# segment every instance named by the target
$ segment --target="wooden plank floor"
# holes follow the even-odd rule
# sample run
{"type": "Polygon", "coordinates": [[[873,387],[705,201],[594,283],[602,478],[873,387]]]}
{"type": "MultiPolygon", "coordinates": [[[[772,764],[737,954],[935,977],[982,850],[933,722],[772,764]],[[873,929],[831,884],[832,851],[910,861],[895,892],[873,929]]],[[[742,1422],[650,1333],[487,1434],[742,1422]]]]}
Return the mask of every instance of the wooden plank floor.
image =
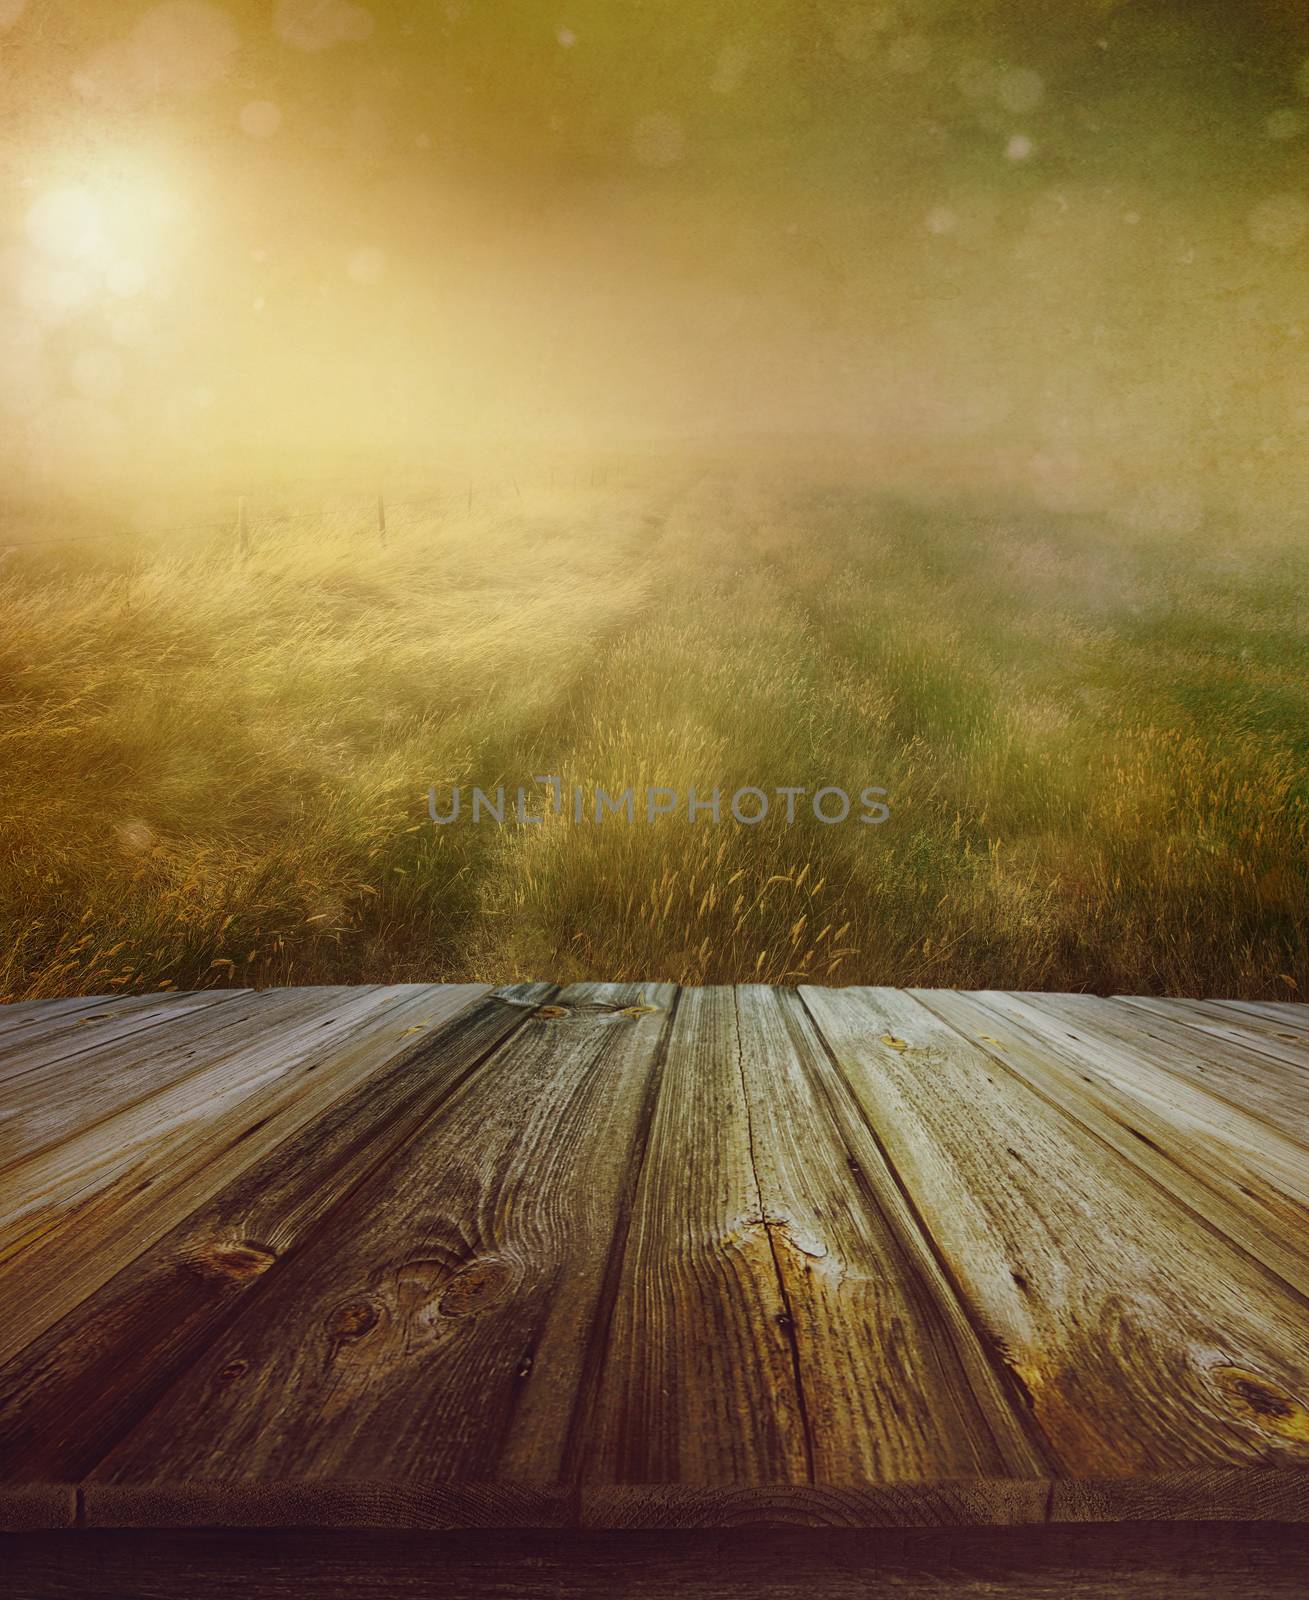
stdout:
{"type": "Polygon", "coordinates": [[[990,992],[522,985],[329,988],[64,1001],[0,1009],[0,1524],[10,1529],[149,1527],[671,1528],[772,1522],[865,1527],[1160,1519],[1309,1521],[1309,1007],[990,992]]]}

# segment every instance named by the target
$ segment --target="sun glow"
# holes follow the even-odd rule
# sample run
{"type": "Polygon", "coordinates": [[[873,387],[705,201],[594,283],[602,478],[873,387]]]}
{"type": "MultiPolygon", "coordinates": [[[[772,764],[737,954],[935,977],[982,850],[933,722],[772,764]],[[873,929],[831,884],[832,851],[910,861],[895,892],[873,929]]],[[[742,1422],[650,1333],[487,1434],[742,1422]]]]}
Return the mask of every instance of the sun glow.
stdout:
{"type": "Polygon", "coordinates": [[[37,257],[33,268],[55,275],[76,274],[91,289],[97,283],[112,296],[127,297],[142,291],[167,262],[169,232],[179,211],[176,199],[154,175],[125,165],[110,167],[54,184],[38,193],[26,215],[26,233],[37,257]]]}

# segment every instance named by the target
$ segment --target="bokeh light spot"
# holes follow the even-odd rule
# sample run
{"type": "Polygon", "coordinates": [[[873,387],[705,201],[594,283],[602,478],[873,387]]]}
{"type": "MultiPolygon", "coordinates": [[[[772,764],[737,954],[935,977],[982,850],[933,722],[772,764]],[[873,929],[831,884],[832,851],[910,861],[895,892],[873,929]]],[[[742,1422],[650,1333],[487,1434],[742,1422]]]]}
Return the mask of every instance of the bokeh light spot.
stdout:
{"type": "Polygon", "coordinates": [[[69,184],[53,189],[36,200],[27,215],[27,231],[33,242],[49,255],[76,258],[88,256],[100,248],[103,240],[103,219],[99,205],[84,187],[69,184]]]}

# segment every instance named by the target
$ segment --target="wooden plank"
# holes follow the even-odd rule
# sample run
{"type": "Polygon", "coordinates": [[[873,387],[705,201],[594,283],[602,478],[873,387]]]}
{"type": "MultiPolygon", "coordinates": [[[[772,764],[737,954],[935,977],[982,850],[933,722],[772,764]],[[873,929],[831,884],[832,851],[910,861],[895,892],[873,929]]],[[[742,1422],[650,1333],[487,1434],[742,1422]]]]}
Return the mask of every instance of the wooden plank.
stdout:
{"type": "Polygon", "coordinates": [[[1309,1298],[1309,1154],[1261,1123],[1180,1078],[1158,1068],[1142,1053],[1086,1034],[1046,1015],[1039,1006],[1015,995],[913,989],[916,999],[1149,1177],[1309,1298]]]}
{"type": "MultiPolygon", "coordinates": [[[[100,1024],[115,1022],[119,1013],[128,1018],[168,1012],[181,999],[194,997],[173,992],[126,996],[81,996],[74,1000],[35,1002],[23,1018],[7,1020],[0,1018],[0,1080],[13,1075],[9,1063],[36,1042],[49,1041],[52,1052],[59,1041],[80,1041],[86,1030],[100,1024]]],[[[25,1070],[29,1063],[25,1062],[17,1070],[25,1070]]]]}
{"type": "Polygon", "coordinates": [[[1233,1014],[1224,1007],[1201,1001],[1162,999],[1151,997],[1116,997],[1121,1003],[1188,1027],[1200,1033],[1277,1060],[1297,1069],[1303,1074],[1305,1088],[1309,1090],[1309,1036],[1262,1020],[1233,1014]]]}
{"type": "MultiPolygon", "coordinates": [[[[675,985],[576,985],[566,990],[559,1001],[584,1013],[598,1007],[598,1024],[613,1030],[604,1013],[629,1006],[657,1008],[647,1016],[632,1018],[646,1034],[633,1033],[629,1043],[621,1033],[602,1046],[613,1060],[614,1104],[603,1113],[608,1126],[599,1149],[586,1151],[588,1167],[578,1179],[595,1187],[594,1209],[570,1224],[578,1239],[568,1271],[534,1342],[521,1393],[506,1426],[498,1456],[486,1458],[500,1478],[541,1484],[573,1477],[569,1453],[571,1430],[592,1380],[600,1348],[600,1330],[606,1319],[632,1216],[633,1196],[644,1160],[655,1100],[660,1090],[680,995],[675,985]]],[[[574,1050],[566,1021],[556,1027],[553,1043],[556,1066],[574,1050]]],[[[554,1206],[567,1210],[567,1177],[551,1175],[554,1206]]],[[[446,1189],[446,1203],[453,1215],[459,1210],[458,1187],[446,1189]]],[[[545,1140],[534,1159],[551,1163],[545,1140]]],[[[456,1466],[451,1468],[465,1474],[477,1470],[473,1461],[456,1466]]]]}
{"type": "Polygon", "coordinates": [[[877,1528],[1036,1525],[1044,1522],[1051,1492],[1049,1479],[972,1478],[909,1482],[858,1480],[836,1483],[742,1483],[726,1486],[697,1483],[583,1484],[579,1492],[580,1525],[589,1529],[730,1528],[758,1525],[822,1528],[869,1527],[877,1528]]]}
{"type": "Polygon", "coordinates": [[[122,995],[108,996],[80,995],[73,997],[15,1002],[0,1005],[0,1044],[25,1033],[34,1026],[50,1030],[81,1013],[90,1013],[123,1003],[127,997],[122,995]]]}
{"type": "MultiPolygon", "coordinates": [[[[20,1483],[8,1485],[0,1484],[0,1535],[26,1531],[71,1528],[77,1524],[78,1494],[73,1484],[20,1483]]],[[[4,1552],[0,1540],[0,1555],[4,1552]]]]}
{"type": "Polygon", "coordinates": [[[373,1070],[412,1048],[416,1037],[485,992],[484,986],[456,986],[413,995],[403,985],[399,991],[356,992],[349,1001],[283,1029],[276,1006],[256,1013],[273,1025],[261,1032],[216,1039],[195,1073],[88,1133],[26,1162],[7,1177],[10,1218],[0,1238],[0,1293],[23,1308],[22,1316],[0,1324],[0,1360],[5,1360],[98,1287],[242,1167],[261,1157],[373,1070]]]}
{"type": "Polygon", "coordinates": [[[739,1062],[747,1101],[752,1154],[762,1208],[790,1313],[816,1483],[941,1481],[961,1477],[1043,1476],[1048,1464],[1038,1442],[1025,1426],[1021,1398],[1003,1367],[993,1366],[857,1104],[796,992],[755,986],[736,989],[739,1062]]]}
{"type": "Polygon", "coordinates": [[[1057,1009],[1053,997],[986,991],[972,997],[997,1015],[1039,1037],[1046,1048],[1071,1051],[1095,1080],[1108,1080],[1121,1094],[1152,1105],[1176,1129],[1204,1137],[1215,1161],[1244,1186],[1260,1189],[1261,1198],[1277,1212],[1279,1193],[1287,1196],[1296,1208],[1284,1216],[1284,1230],[1294,1236],[1300,1228],[1299,1209],[1305,1202],[1306,1147],[1291,1131],[1274,1125],[1271,1120],[1234,1103],[1220,1092],[1220,1075],[1174,1071],[1175,1052],[1105,1016],[1111,1027],[1101,1027],[1099,1006],[1057,1009]]]}
{"type": "MultiPolygon", "coordinates": [[[[389,1160],[509,1034],[523,1025],[526,1010],[489,995],[435,1030],[416,1037],[386,1066],[370,1073],[251,1165],[240,1155],[237,1169],[208,1199],[0,1368],[0,1479],[76,1479],[102,1459],[256,1292],[268,1289],[264,1274],[295,1269],[297,1248],[308,1245],[316,1228],[389,1160]]],[[[226,1368],[220,1383],[241,1392],[245,1368],[226,1368]]],[[[167,1471],[168,1452],[155,1439],[156,1467],[167,1471]]],[[[514,989],[513,999],[551,992],[543,985],[539,991],[514,989]]],[[[261,1318],[265,1333],[277,1329],[261,1318]]]]}
{"type": "MultiPolygon", "coordinates": [[[[320,1478],[275,1481],[240,1479],[137,1483],[89,1483],[78,1489],[81,1525],[90,1528],[221,1528],[225,1529],[380,1528],[408,1532],[421,1529],[505,1529],[575,1527],[579,1524],[579,1493],[575,1486],[435,1479],[429,1482],[320,1478]]],[[[4,1509],[4,1486],[0,1484],[0,1515],[4,1509]]],[[[26,1507],[29,1519],[40,1508],[26,1507]]]]}
{"type": "Polygon", "coordinates": [[[1223,999],[1214,1001],[1225,1009],[1247,1017],[1269,1021],[1294,1030],[1301,1034],[1309,1033],[1309,1004],[1271,1001],[1249,1002],[1223,999]]]}
{"type": "MultiPolygon", "coordinates": [[[[81,1523],[88,1527],[182,1527],[275,1528],[365,1526],[396,1529],[495,1527],[670,1528],[737,1527],[754,1523],[808,1527],[976,1526],[979,1522],[978,1484],[964,1479],[926,1484],[879,1483],[716,1486],[672,1484],[538,1485],[503,1479],[486,1482],[442,1479],[420,1482],[368,1479],[315,1478],[292,1480],[194,1480],[176,1483],[89,1483],[80,1488],[81,1523]]],[[[984,1525],[1035,1525],[1046,1521],[1052,1486],[1044,1479],[988,1482],[984,1525]]],[[[1199,1492],[1192,1486],[1186,1508],[1217,1504],[1216,1485],[1208,1480],[1199,1492]]],[[[1265,1482],[1257,1506],[1279,1515],[1287,1509],[1287,1496],[1270,1493],[1265,1482]]],[[[1246,1493],[1236,1503],[1250,1505],[1256,1498],[1246,1493]]]]}
{"type": "MultiPolygon", "coordinates": [[[[1034,1526],[1049,1522],[1176,1521],[1198,1523],[1217,1520],[1309,1523],[1309,1472],[1302,1468],[1220,1467],[1181,1472],[1102,1479],[953,1480],[935,1483],[861,1482],[839,1485],[583,1485],[580,1494],[580,1524],[587,1528],[729,1528],[763,1524],[818,1528],[881,1528],[987,1526],[1034,1526]]],[[[193,1526],[206,1509],[192,1499],[179,1504],[171,1525],[193,1526]]],[[[83,1493],[88,1517],[94,1516],[95,1485],[83,1493]]],[[[216,1516],[228,1515],[230,1503],[219,1498],[216,1516]]],[[[266,1525],[254,1518],[246,1526],[266,1525]]]]}
{"type": "Polygon", "coordinates": [[[755,1482],[806,1483],[813,1472],[786,1301],[781,1289],[752,1158],[749,1117],[738,1058],[735,1005],[730,988],[681,991],[612,1305],[596,1333],[603,1336],[603,1363],[585,1393],[568,1455],[567,1474],[592,1482],[659,1482],[722,1485],[755,1482]]]}
{"type": "Polygon", "coordinates": [[[0,1003],[0,1036],[17,1026],[25,1027],[33,1021],[51,1022],[82,1009],[94,1009],[102,1000],[106,1003],[120,1003],[125,996],[79,995],[52,999],[37,999],[0,1003]]]}
{"type": "Polygon", "coordinates": [[[634,1248],[615,1309],[600,1392],[581,1424],[577,1470],[590,1480],[665,1475],[676,1463],[679,1482],[698,1481],[714,1448],[726,1460],[744,1424],[768,1430],[774,1391],[758,1387],[736,1415],[719,1411],[721,1386],[756,1368],[755,1350],[775,1351],[779,1326],[789,1339],[792,1373],[780,1392],[805,1431],[804,1477],[821,1484],[897,1483],[906,1502],[915,1482],[1042,1475],[1043,1466],[883,1161],[879,1150],[794,994],[751,986],[687,996],[670,1049],[634,1248]],[[715,1236],[709,1206],[688,1208],[672,1186],[701,1166],[711,1182],[722,1166],[705,1148],[735,1122],[737,1143],[726,1147],[739,1178],[739,1201],[729,1234],[715,1236]],[[729,1329],[691,1364],[687,1347],[705,1343],[698,1307],[739,1301],[746,1307],[777,1307],[773,1326],[729,1329]],[[741,1257],[763,1280],[741,1297],[719,1263],[741,1257]],[[669,1439],[668,1454],[659,1461],[646,1456],[646,1437],[669,1439]],[[694,1301],[678,1279],[689,1263],[694,1301]],[[642,1419],[637,1439],[628,1432],[632,1411],[642,1419]],[[714,1446],[715,1426],[730,1442],[714,1446]]]}
{"type": "Polygon", "coordinates": [[[76,1014],[60,1025],[34,1027],[23,1031],[17,1039],[0,1042],[0,1082],[7,1084],[36,1072],[44,1073],[91,1052],[108,1048],[121,1041],[139,1042],[136,1036],[165,1024],[173,1024],[235,996],[249,995],[252,991],[205,991],[165,995],[127,997],[116,1006],[76,1014]]]}
{"type": "Polygon", "coordinates": [[[1226,1467],[1142,1477],[1083,1480],[991,1480],[980,1521],[976,1482],[737,1485],[732,1487],[676,1484],[584,1485],[436,1480],[429,1482],[322,1478],[280,1481],[214,1480],[142,1484],[89,1483],[73,1492],[73,1485],[0,1485],[0,1532],[77,1526],[95,1529],[225,1529],[384,1528],[392,1531],[551,1528],[594,1530],[790,1528],[827,1530],[1038,1526],[1052,1522],[1216,1522],[1309,1523],[1309,1471],[1226,1467]]]}
{"type": "Polygon", "coordinates": [[[1134,1479],[1060,1480],[1052,1485],[1048,1520],[1067,1523],[1160,1522],[1173,1521],[1194,1524],[1210,1522],[1285,1523],[1309,1524],[1309,1472],[1302,1468],[1220,1468],[1134,1479]]]}
{"type": "Polygon", "coordinates": [[[135,1027],[121,1027],[117,1036],[79,1052],[66,1054],[52,1063],[36,1063],[0,1087],[0,1175],[20,1162],[100,1122],[193,1071],[216,1036],[237,1027],[254,1033],[271,1018],[282,1019],[293,1006],[307,1013],[317,1004],[299,992],[268,992],[264,995],[237,994],[230,998],[206,998],[208,1003],[134,1021],[135,1027]]]}
{"type": "Polygon", "coordinates": [[[1029,1396],[1032,1417],[1049,1443],[1058,1476],[1125,1476],[1226,1465],[1309,1463],[1309,1326],[1304,1299],[1184,1208],[1082,1126],[996,1064],[908,994],[884,989],[829,991],[805,988],[802,996],[881,1141],[983,1336],[1029,1396]]]}
{"type": "Polygon", "coordinates": [[[745,1526],[722,1530],[597,1533],[557,1530],[395,1533],[360,1527],[262,1532],[176,1530],[165,1533],[101,1530],[15,1534],[1,1547],[14,1593],[31,1600],[192,1600],[199,1594],[265,1600],[426,1600],[436,1595],[482,1600],[664,1600],[678,1595],[710,1600],[1095,1600],[1302,1600],[1309,1555],[1309,1528],[1271,1524],[1163,1525],[1137,1522],[1118,1526],[903,1530],[745,1526]]]}
{"type": "Polygon", "coordinates": [[[24,1089],[10,1084],[5,1106],[11,1113],[5,1130],[4,1193],[0,1203],[0,1261],[9,1258],[73,1203],[85,1200],[96,1182],[118,1171],[133,1147],[124,1131],[139,1126],[153,1142],[168,1128],[168,1109],[182,1107],[188,1124],[213,1113],[215,1088],[230,1091],[243,1081],[241,1072],[230,1067],[233,1058],[263,1074],[275,1069],[288,1050],[343,1017],[356,1017],[377,1006],[384,990],[340,990],[316,995],[305,991],[271,991],[238,999],[234,1006],[212,1009],[190,1020],[191,1026],[156,1051],[143,1041],[140,1050],[115,1057],[75,1063],[71,1075],[52,1070],[52,1104],[44,1108],[40,1094],[42,1075],[24,1089]],[[77,1090],[84,1067],[89,1080],[85,1107],[77,1090]]]}
{"type": "MultiPolygon", "coordinates": [[[[584,986],[563,992],[560,1017],[518,1012],[522,1027],[440,1107],[425,1104],[423,1117],[364,1172],[349,1164],[350,1193],[290,1257],[286,1238],[304,1235],[294,1207],[324,1205],[322,1176],[308,1198],[260,1191],[242,1217],[242,1235],[285,1258],[248,1305],[89,1475],[94,1481],[145,1484],[191,1479],[282,1479],[347,1474],[410,1481],[507,1478],[553,1482],[628,1172],[667,1022],[671,989],[647,989],[648,1006],[629,1014],[640,992],[631,986],[584,986]],[[505,1453],[515,1458],[513,1471],[499,1470],[505,1453]]],[[[175,1250],[213,1249],[206,1241],[232,1232],[194,1224],[175,1250]]],[[[431,1065],[450,1073],[448,1043],[431,1065]]]]}
{"type": "Polygon", "coordinates": [[[1148,1052],[1158,1065],[1201,1086],[1239,1110],[1244,1110],[1309,1149],[1309,1130],[1305,1116],[1305,1086],[1303,1070],[1273,1060],[1260,1053],[1211,1034],[1198,1036],[1191,1028],[1146,1010],[1115,1000],[1084,996],[1049,996],[1038,1002],[1050,1016],[1094,1031],[1098,1036],[1148,1052]]]}

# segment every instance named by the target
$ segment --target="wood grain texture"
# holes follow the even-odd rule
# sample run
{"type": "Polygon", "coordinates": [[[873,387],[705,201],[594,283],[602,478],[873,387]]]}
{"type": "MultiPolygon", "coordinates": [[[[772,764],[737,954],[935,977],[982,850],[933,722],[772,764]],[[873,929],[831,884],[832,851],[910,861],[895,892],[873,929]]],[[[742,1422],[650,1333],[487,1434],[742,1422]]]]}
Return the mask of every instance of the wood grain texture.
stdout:
{"type": "Polygon", "coordinates": [[[1309,1077],[1309,1039],[1302,1031],[1265,1018],[1234,1015],[1224,1006],[1208,1002],[1150,998],[1118,997],[1122,1003],[1191,1028],[1200,1033],[1273,1058],[1290,1066],[1309,1077]]]}
{"type": "Polygon", "coordinates": [[[1131,1479],[1061,1480],[1052,1486],[1048,1520],[1058,1522],[1178,1521],[1182,1522],[1225,1521],[1309,1524],[1309,1470],[1219,1468],[1131,1479]]]}
{"type": "Polygon", "coordinates": [[[1269,1127],[1309,1148],[1309,1124],[1305,1116],[1305,1073],[1302,1068],[1274,1060],[1257,1050],[1210,1033],[1203,1034],[1146,1008],[1118,1000],[1104,1000],[1087,996],[1055,996],[1041,999],[1041,1007],[1054,1017],[1093,1027],[1100,1035],[1130,1046],[1145,1046],[1160,1066],[1201,1086],[1239,1110],[1263,1119],[1269,1127]]]}
{"type": "MultiPolygon", "coordinates": [[[[281,1034],[295,1016],[320,1015],[318,1002],[298,991],[268,992],[261,996],[246,995],[207,1001],[205,1005],[133,1017],[131,1028],[121,1024],[115,1032],[50,1061],[34,1048],[34,1062],[0,1087],[0,1179],[16,1165],[89,1129],[198,1069],[212,1052],[213,1040],[238,1028],[243,1046],[264,1028],[281,1034]]],[[[335,991],[333,998],[347,999],[348,991],[335,991]]]]}
{"type": "Polygon", "coordinates": [[[1148,1055],[1052,1016],[1019,995],[932,990],[910,992],[979,1048],[1116,1151],[1124,1159],[1267,1266],[1309,1300],[1309,1164],[1300,1148],[1271,1131],[1265,1124],[1151,1062],[1148,1055]]]}
{"type": "Polygon", "coordinates": [[[1243,1017],[1261,1021],[1270,1021],[1286,1029],[1295,1031],[1302,1036],[1309,1035],[1309,1004],[1280,1002],[1246,1002],[1227,1000],[1218,1000],[1211,1003],[1221,1005],[1223,1009],[1243,1017]]]}
{"type": "Polygon", "coordinates": [[[812,1475],[811,1448],[797,1374],[790,1308],[780,1282],[754,1162],[750,1120],[741,1073],[735,1000],[731,988],[685,990],[680,995],[611,1307],[599,1330],[604,1360],[581,1409],[568,1460],[570,1473],[592,1482],[665,1482],[722,1485],[757,1482],[807,1483],[812,1475]]]}
{"type": "Polygon", "coordinates": [[[0,1527],[146,1528],[431,1530],[653,1530],[884,1529],[1195,1519],[1290,1524],[1309,1516],[1309,1078],[1298,1020],[1282,1007],[1025,994],[605,985],[402,986],[132,998],[0,1011],[19,1069],[0,1081],[10,1140],[0,1188],[0,1527]]]}
{"type": "MultiPolygon", "coordinates": [[[[521,1020],[523,1013],[491,996],[415,1043],[323,1111],[251,1166],[238,1161],[234,1176],[206,1201],[0,1369],[0,1479],[81,1477],[135,1424],[275,1265],[397,1150],[521,1020]]],[[[244,1369],[226,1368],[223,1384],[237,1380],[244,1369]]]]}
{"type": "Polygon", "coordinates": [[[933,1237],[980,1331],[1023,1389],[1061,1477],[1132,1475],[1205,1466],[1309,1463],[1309,1327],[1304,1300],[1093,1136],[908,995],[892,990],[805,991],[801,991],[933,1237]]]}
{"type": "Polygon", "coordinates": [[[0,1084],[40,1071],[42,1077],[86,1054],[128,1040],[157,1027],[183,1022],[197,1013],[234,1000],[250,999],[250,991],[216,991],[199,993],[126,997],[108,1008],[78,1011],[60,1026],[30,1028],[0,1040],[0,1084]]]}
{"type": "Polygon", "coordinates": [[[81,996],[63,999],[27,1001],[0,1006],[0,1052],[6,1046],[22,1041],[34,1034],[55,1041],[73,1019],[95,1015],[107,1016],[111,1011],[132,1001],[145,1005],[157,1005],[177,996],[152,994],[145,996],[81,996]]]}
{"type": "Polygon", "coordinates": [[[1039,1447],[1019,1424],[1004,1374],[997,1373],[961,1309],[857,1104],[832,1063],[808,1013],[793,994],[757,986],[736,988],[736,1051],[746,1103],[753,1169],[792,1336],[815,1482],[839,1484],[1041,1476],[1047,1467],[1039,1447]]]}
{"type": "Polygon", "coordinates": [[[854,1481],[843,1484],[755,1484],[724,1487],[683,1483],[583,1484],[578,1494],[578,1525],[591,1529],[725,1529],[779,1527],[822,1529],[1038,1525],[1047,1521],[1051,1498],[1051,1483],[1040,1479],[973,1478],[964,1480],[886,1482],[854,1481]]]}
{"type": "MultiPolygon", "coordinates": [[[[316,1230],[163,1398],[93,1470],[91,1481],[322,1476],[342,1473],[394,1479],[493,1479],[503,1457],[514,1463],[506,1477],[552,1482],[614,1229],[616,1203],[667,1023],[668,993],[647,988],[643,1015],[627,1014],[642,995],[627,986],[586,986],[565,990],[549,1013],[523,1012],[521,1028],[439,1108],[425,1105],[421,1121],[372,1163],[365,1182],[357,1158],[336,1167],[354,1183],[326,1229],[316,1230]]],[[[263,1190],[240,1231],[263,1251],[285,1253],[294,1205],[263,1190]]],[[[199,1230],[199,1239],[232,1237],[227,1223],[199,1230]]],[[[359,1120],[362,1107],[341,1113],[343,1135],[359,1120]]],[[[370,1082],[367,1116],[377,1117],[378,1089],[370,1082]]],[[[326,1175],[316,1175],[313,1203],[320,1206],[326,1175]]]]}
{"type": "MultiPolygon", "coordinates": [[[[231,1528],[235,1529],[376,1528],[394,1531],[577,1527],[581,1520],[578,1490],[574,1486],[492,1482],[435,1481],[424,1485],[388,1479],[313,1479],[167,1483],[89,1483],[79,1493],[78,1526],[89,1528],[231,1528]]],[[[35,1507],[29,1514],[29,1525],[35,1526],[35,1507]]]]}
{"type": "Polygon", "coordinates": [[[1086,1479],[1009,1479],[838,1485],[760,1484],[720,1487],[695,1484],[528,1484],[523,1482],[333,1478],[66,1484],[0,1484],[0,1532],[69,1527],[158,1529],[177,1528],[272,1529],[366,1527],[405,1532],[427,1529],[568,1528],[599,1530],[798,1528],[810,1529],[1035,1526],[1051,1523],[1131,1521],[1309,1523],[1309,1473],[1299,1470],[1222,1467],[1162,1474],[1086,1479]]]}
{"type": "Polygon", "coordinates": [[[73,1528],[78,1522],[78,1489],[71,1483],[21,1482],[14,1484],[0,1484],[0,1534],[73,1528]]]}
{"type": "Polygon", "coordinates": [[[0,1362],[89,1294],[236,1172],[265,1154],[379,1064],[393,1057],[410,1039],[484,991],[475,986],[440,991],[434,999],[413,991],[355,990],[338,1005],[339,991],[321,990],[306,1010],[300,991],[285,996],[294,1020],[273,1001],[259,1001],[255,1027],[216,1036],[200,1031],[193,1045],[179,1045],[191,1071],[87,1131],[10,1168],[0,1180],[0,1292],[23,1305],[23,1321],[0,1324],[0,1362]]]}

